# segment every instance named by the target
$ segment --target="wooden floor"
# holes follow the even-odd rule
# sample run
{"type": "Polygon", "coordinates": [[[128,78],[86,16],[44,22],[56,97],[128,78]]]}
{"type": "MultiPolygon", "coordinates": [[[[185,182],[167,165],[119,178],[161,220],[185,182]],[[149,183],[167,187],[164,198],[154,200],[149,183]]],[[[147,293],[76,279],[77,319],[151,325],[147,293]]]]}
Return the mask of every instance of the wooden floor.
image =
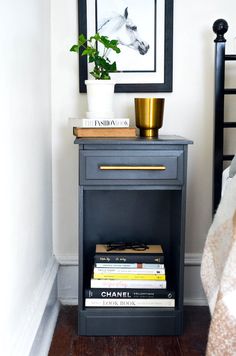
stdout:
{"type": "Polygon", "coordinates": [[[175,356],[179,355],[192,356],[206,355],[205,354],[210,317],[208,307],[185,307],[185,311],[184,322],[185,326],[183,335],[178,337],[164,336],[123,336],[93,337],[77,336],[77,307],[73,306],[62,306],[58,319],[54,335],[49,353],[49,356],[150,356],[175,356]]]}

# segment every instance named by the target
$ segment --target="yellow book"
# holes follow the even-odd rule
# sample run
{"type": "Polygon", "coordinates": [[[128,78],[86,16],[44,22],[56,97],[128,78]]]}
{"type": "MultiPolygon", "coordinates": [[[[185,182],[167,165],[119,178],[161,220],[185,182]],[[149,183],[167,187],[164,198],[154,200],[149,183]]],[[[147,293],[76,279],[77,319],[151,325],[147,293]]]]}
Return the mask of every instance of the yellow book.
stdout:
{"type": "Polygon", "coordinates": [[[112,280],[110,279],[123,280],[159,280],[164,281],[166,280],[165,275],[165,274],[154,275],[148,274],[143,275],[141,274],[116,274],[94,273],[94,279],[105,279],[112,280]]]}

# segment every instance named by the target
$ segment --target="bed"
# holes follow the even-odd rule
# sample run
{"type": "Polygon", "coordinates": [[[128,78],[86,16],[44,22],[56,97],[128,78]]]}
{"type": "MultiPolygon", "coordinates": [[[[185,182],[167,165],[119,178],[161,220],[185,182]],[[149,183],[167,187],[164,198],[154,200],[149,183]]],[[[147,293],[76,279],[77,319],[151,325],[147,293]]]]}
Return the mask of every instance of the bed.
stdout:
{"type": "MultiPolygon", "coordinates": [[[[214,22],[213,29],[217,36],[215,40],[215,119],[213,171],[213,221],[208,233],[203,253],[201,268],[201,277],[203,286],[208,301],[211,314],[211,320],[208,338],[206,356],[231,355],[236,355],[236,161],[235,152],[229,155],[224,154],[225,140],[224,132],[225,128],[236,128],[236,122],[225,122],[224,117],[224,113],[225,95],[232,95],[236,94],[236,89],[229,89],[225,88],[225,61],[236,61],[236,55],[225,55],[225,40],[224,35],[228,29],[228,23],[221,19],[214,22]],[[224,162],[228,161],[228,167],[225,168],[224,162]]],[[[235,74],[236,72],[236,62],[235,64],[235,74]]]]}
{"type": "MultiPolygon", "coordinates": [[[[221,199],[222,179],[222,173],[224,166],[224,162],[230,162],[233,158],[235,152],[229,154],[225,154],[224,149],[225,144],[224,139],[225,135],[224,134],[227,129],[232,129],[236,128],[236,122],[231,121],[227,121],[224,119],[225,105],[225,97],[236,94],[236,88],[225,88],[225,72],[226,62],[236,61],[236,55],[225,54],[225,46],[226,42],[224,35],[228,29],[228,25],[226,21],[222,19],[216,20],[213,25],[213,29],[216,34],[215,45],[215,87],[214,110],[214,136],[213,159],[213,213],[215,213],[221,199]]],[[[236,62],[235,67],[236,69],[236,62]]]]}

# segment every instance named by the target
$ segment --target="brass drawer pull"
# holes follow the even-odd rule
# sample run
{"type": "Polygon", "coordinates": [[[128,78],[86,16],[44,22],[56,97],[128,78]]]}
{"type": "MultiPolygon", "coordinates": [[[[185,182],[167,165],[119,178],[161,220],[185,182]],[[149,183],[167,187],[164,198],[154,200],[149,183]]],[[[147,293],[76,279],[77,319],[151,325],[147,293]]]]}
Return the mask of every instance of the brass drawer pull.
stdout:
{"type": "Polygon", "coordinates": [[[145,166],[147,165],[142,166],[138,165],[139,166],[131,166],[121,165],[123,166],[115,165],[100,165],[99,168],[101,170],[147,170],[145,171],[150,170],[161,171],[166,170],[166,167],[164,165],[152,166],[153,165],[145,166]]]}

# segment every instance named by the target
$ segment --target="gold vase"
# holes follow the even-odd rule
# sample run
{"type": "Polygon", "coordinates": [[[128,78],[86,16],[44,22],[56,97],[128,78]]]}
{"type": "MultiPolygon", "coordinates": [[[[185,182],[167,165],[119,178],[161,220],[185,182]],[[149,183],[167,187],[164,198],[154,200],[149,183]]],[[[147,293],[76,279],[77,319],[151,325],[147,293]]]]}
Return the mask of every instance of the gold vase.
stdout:
{"type": "Polygon", "coordinates": [[[158,137],[158,131],[162,126],[163,120],[164,106],[165,98],[135,98],[135,115],[136,125],[140,130],[140,137],[158,137]]]}

